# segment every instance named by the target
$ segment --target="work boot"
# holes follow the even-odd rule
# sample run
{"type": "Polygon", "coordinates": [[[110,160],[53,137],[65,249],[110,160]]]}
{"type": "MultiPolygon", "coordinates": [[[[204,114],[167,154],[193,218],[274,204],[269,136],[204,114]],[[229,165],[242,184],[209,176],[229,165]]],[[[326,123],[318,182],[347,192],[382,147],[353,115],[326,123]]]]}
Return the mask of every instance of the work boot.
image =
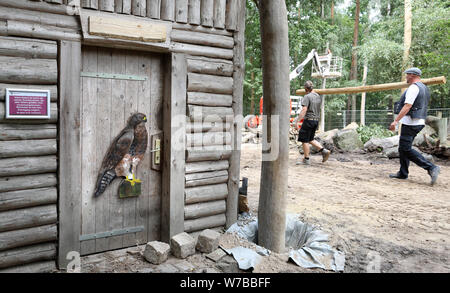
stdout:
{"type": "Polygon", "coordinates": [[[322,152],[322,158],[323,158],[322,162],[326,162],[327,161],[329,157],[331,152],[329,151],[331,150],[323,149],[322,152]]]}
{"type": "Polygon", "coordinates": [[[428,171],[429,174],[431,178],[431,185],[435,185],[434,184],[436,181],[440,172],[440,168],[439,166],[435,166],[435,167],[428,171]]]}
{"type": "Polygon", "coordinates": [[[398,173],[394,173],[396,174],[389,174],[389,178],[402,179],[407,179],[407,177],[402,176],[398,173]]]}

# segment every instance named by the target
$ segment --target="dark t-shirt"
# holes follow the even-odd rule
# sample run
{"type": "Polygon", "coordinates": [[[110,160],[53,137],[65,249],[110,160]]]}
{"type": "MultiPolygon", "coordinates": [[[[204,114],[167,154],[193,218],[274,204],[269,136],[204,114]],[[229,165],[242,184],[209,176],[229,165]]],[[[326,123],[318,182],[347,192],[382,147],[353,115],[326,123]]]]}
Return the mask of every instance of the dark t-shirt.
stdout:
{"type": "Polygon", "coordinates": [[[319,119],[320,117],[321,109],[322,97],[318,94],[314,92],[308,93],[310,94],[305,95],[303,99],[302,100],[302,106],[304,106],[308,107],[307,111],[305,115],[305,119],[319,119]]]}

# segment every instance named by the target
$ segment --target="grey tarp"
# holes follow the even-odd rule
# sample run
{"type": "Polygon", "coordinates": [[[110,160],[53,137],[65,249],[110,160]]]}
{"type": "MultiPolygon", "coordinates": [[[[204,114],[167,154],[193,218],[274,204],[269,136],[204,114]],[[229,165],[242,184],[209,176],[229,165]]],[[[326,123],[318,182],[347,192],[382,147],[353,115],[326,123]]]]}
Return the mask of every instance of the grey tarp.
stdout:
{"type": "MultiPolygon", "coordinates": [[[[290,249],[288,257],[298,265],[305,268],[319,268],[336,271],[343,271],[345,263],[345,254],[332,248],[328,243],[328,235],[311,225],[304,223],[298,219],[298,215],[292,214],[288,214],[286,218],[286,227],[285,234],[286,246],[290,249]]],[[[238,247],[226,250],[228,254],[232,254],[238,263],[240,269],[249,269],[253,267],[260,261],[263,254],[264,248],[260,248],[257,253],[249,249],[238,247]]],[[[258,224],[256,218],[254,220],[244,224],[240,223],[233,224],[227,231],[229,233],[234,233],[250,242],[257,243],[258,224]]]]}

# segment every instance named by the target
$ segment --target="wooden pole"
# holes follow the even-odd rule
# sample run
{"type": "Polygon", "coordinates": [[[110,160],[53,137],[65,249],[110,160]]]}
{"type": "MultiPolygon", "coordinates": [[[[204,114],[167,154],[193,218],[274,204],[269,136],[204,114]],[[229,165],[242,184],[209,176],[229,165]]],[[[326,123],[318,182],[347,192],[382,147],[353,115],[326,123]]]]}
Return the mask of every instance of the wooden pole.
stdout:
{"type": "MultiPolygon", "coordinates": [[[[365,106],[366,92],[364,92],[362,93],[361,102],[361,106],[360,121],[360,125],[365,125],[365,106]]],[[[362,79],[363,86],[365,86],[367,77],[367,60],[364,65],[363,74],[363,81],[362,79]]]]}
{"type": "MultiPolygon", "coordinates": [[[[404,3],[404,10],[405,8],[404,15],[405,13],[404,20],[404,52],[402,66],[402,74],[401,81],[405,81],[407,77],[403,73],[404,69],[405,71],[409,65],[409,54],[411,45],[412,25],[412,20],[411,1],[409,0],[405,0],[404,3]]],[[[405,90],[406,89],[402,88],[401,92],[402,94],[405,90]]]]}
{"type": "MultiPolygon", "coordinates": [[[[362,86],[355,87],[337,88],[317,89],[314,91],[321,95],[342,94],[349,94],[365,92],[374,92],[390,90],[405,88],[409,87],[410,84],[403,82],[398,82],[394,83],[390,83],[374,85],[362,86]]],[[[432,85],[445,84],[446,80],[445,76],[436,77],[425,79],[421,79],[421,82],[429,86],[432,85]]],[[[296,95],[304,95],[306,94],[304,89],[300,89],[296,91],[296,95]]]]}
{"type": "Polygon", "coordinates": [[[289,141],[288,135],[289,127],[289,59],[287,14],[285,1],[267,1],[261,0],[259,4],[260,8],[260,20],[262,48],[263,92],[264,97],[263,114],[265,115],[263,133],[263,149],[260,192],[258,214],[258,244],[276,252],[282,252],[285,248],[285,195],[287,190],[289,141]],[[278,127],[273,127],[278,120],[278,127]]]}

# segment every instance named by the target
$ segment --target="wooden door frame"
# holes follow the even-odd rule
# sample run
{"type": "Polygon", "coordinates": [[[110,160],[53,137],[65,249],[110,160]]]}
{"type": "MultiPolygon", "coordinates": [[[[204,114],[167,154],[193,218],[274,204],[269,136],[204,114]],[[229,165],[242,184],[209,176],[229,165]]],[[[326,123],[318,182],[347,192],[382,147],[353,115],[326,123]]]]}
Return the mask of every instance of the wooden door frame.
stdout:
{"type": "MultiPolygon", "coordinates": [[[[80,253],[81,215],[81,118],[81,77],[82,43],[78,41],[59,41],[59,58],[58,62],[59,76],[59,162],[58,176],[59,180],[58,199],[58,248],[57,265],[59,269],[66,270],[67,266],[72,259],[67,259],[68,253],[72,251],[80,253]]],[[[187,62],[184,54],[170,52],[163,57],[165,62],[163,104],[163,146],[162,160],[161,228],[161,241],[169,242],[172,236],[184,231],[184,202],[185,152],[184,147],[172,147],[180,144],[185,145],[185,119],[173,120],[180,115],[186,115],[186,94],[187,62]],[[179,184],[179,180],[183,180],[183,184],[179,184]]]]}

